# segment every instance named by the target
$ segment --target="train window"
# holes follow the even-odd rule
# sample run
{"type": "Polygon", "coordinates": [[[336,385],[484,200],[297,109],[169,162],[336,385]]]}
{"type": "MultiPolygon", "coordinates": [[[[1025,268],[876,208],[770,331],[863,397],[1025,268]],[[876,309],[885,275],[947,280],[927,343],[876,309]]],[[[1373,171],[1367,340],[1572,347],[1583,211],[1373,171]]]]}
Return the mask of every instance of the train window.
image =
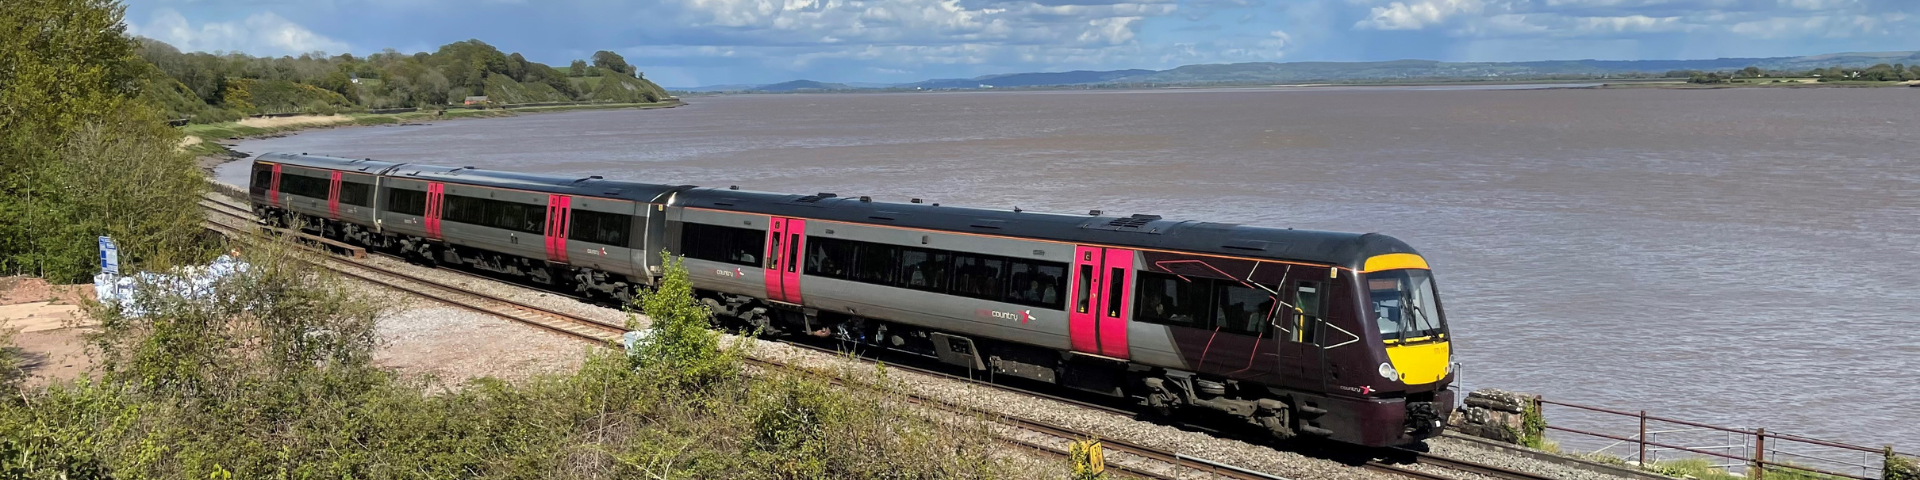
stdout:
{"type": "Polygon", "coordinates": [[[951,255],[945,251],[916,249],[903,249],[901,256],[901,282],[908,288],[938,292],[946,292],[948,283],[949,266],[951,255]]]}
{"type": "Polygon", "coordinates": [[[1192,281],[1173,275],[1150,272],[1140,272],[1136,285],[1135,320],[1158,324],[1196,328],[1206,328],[1207,313],[1210,307],[1209,284],[1206,280],[1192,281]]]}
{"type": "Polygon", "coordinates": [[[882,244],[862,242],[855,242],[857,249],[857,260],[853,266],[854,272],[853,280],[867,283],[883,285],[894,285],[895,278],[898,268],[898,247],[882,244]]]}
{"type": "Polygon", "coordinates": [[[371,197],[370,199],[371,185],[363,183],[357,183],[342,181],[340,188],[339,202],[343,204],[364,207],[370,205],[371,197]]]}
{"type": "Polygon", "coordinates": [[[1010,263],[1008,302],[1053,309],[1062,309],[1062,295],[1065,291],[1066,269],[1065,264],[1046,262],[1015,260],[1010,263]]]}
{"type": "Polygon", "coordinates": [[[854,248],[852,243],[844,240],[829,238],[812,238],[808,247],[809,252],[805,267],[807,274],[812,275],[840,279],[851,279],[850,269],[854,259],[854,248]]]}
{"type": "Polygon", "coordinates": [[[545,234],[546,206],[455,195],[444,195],[444,210],[441,217],[447,221],[516,231],[535,234],[545,234]]]}
{"type": "Polygon", "coordinates": [[[773,233],[767,236],[771,237],[772,244],[766,255],[764,268],[770,269],[778,272],[780,268],[779,261],[779,254],[782,250],[784,235],[777,233],[773,233]]]}
{"type": "Polygon", "coordinates": [[[996,257],[954,253],[954,282],[952,290],[953,294],[994,301],[1000,301],[1004,298],[1005,259],[996,257]]]}
{"type": "Polygon", "coordinates": [[[623,247],[628,247],[632,216],[624,214],[610,213],[575,209],[571,210],[572,224],[568,233],[568,238],[581,241],[623,247]]]}
{"type": "Polygon", "coordinates": [[[331,178],[319,178],[282,172],[280,189],[282,193],[317,199],[328,199],[331,188],[331,178]]]}
{"type": "Polygon", "coordinates": [[[801,252],[802,250],[801,245],[804,243],[800,233],[789,233],[789,250],[786,269],[789,273],[797,272],[796,264],[803,258],[801,252]]]}
{"type": "Polygon", "coordinates": [[[1368,274],[1366,283],[1370,292],[1370,309],[1383,339],[1412,339],[1434,335],[1441,333],[1441,320],[1430,272],[1423,270],[1391,270],[1368,274]]]}
{"type": "Polygon", "coordinates": [[[682,223],[681,246],[683,255],[688,258],[752,267],[759,267],[759,261],[765,241],[765,232],[756,230],[694,223],[682,223]]]}
{"type": "Polygon", "coordinates": [[[1079,269],[1078,280],[1076,284],[1077,293],[1075,297],[1076,301],[1075,309],[1076,313],[1088,313],[1089,307],[1094,267],[1090,265],[1082,264],[1079,269]]]}
{"type": "Polygon", "coordinates": [[[1125,277],[1127,269],[1123,268],[1112,268],[1108,277],[1109,289],[1107,296],[1107,317],[1120,317],[1124,295],[1124,289],[1126,284],[1125,277]]]}
{"type": "Polygon", "coordinates": [[[251,190],[265,191],[271,187],[272,173],[272,167],[264,164],[255,165],[255,169],[250,186],[251,190]]]}
{"type": "Polygon", "coordinates": [[[1293,336],[1293,341],[1301,343],[1317,343],[1319,338],[1318,331],[1321,315],[1321,296],[1320,285],[1315,282],[1300,282],[1296,288],[1295,297],[1295,306],[1300,309],[1300,314],[1295,316],[1295,322],[1293,336]]]}
{"type": "Polygon", "coordinates": [[[424,191],[388,188],[386,209],[391,212],[410,215],[424,215],[427,195],[424,191]]]}
{"type": "Polygon", "coordinates": [[[1216,282],[1216,304],[1214,310],[1214,327],[1220,331],[1246,335],[1264,336],[1271,331],[1269,323],[1278,306],[1272,294],[1264,290],[1251,288],[1236,282],[1216,282]]]}

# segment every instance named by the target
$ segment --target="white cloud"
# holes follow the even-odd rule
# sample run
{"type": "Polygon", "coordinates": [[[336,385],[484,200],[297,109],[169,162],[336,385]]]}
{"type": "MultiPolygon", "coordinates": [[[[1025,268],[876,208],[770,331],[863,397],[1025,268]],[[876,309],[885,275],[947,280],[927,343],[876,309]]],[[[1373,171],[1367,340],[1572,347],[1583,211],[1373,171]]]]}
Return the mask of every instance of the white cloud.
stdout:
{"type": "Polygon", "coordinates": [[[1478,14],[1485,8],[1481,0],[1419,0],[1411,3],[1396,1],[1384,7],[1372,7],[1368,18],[1355,24],[1357,28],[1383,30],[1419,30],[1431,26],[1441,24],[1449,18],[1461,14],[1478,14]]]}
{"type": "Polygon", "coordinates": [[[294,55],[316,51],[344,52],[350,49],[348,45],[311,31],[272,12],[254,14],[241,22],[208,22],[195,27],[180,13],[172,9],[162,9],[155,12],[146,25],[129,24],[129,33],[161,40],[184,51],[235,51],[258,55],[294,55]]]}
{"type": "Polygon", "coordinates": [[[1732,33],[1765,39],[1812,37],[1848,37],[1870,35],[1885,35],[1890,33],[1888,25],[1900,23],[1911,17],[1907,14],[1896,12],[1882,15],[1838,15],[1799,17],[1777,17],[1734,24],[1729,29],[1732,33]]]}

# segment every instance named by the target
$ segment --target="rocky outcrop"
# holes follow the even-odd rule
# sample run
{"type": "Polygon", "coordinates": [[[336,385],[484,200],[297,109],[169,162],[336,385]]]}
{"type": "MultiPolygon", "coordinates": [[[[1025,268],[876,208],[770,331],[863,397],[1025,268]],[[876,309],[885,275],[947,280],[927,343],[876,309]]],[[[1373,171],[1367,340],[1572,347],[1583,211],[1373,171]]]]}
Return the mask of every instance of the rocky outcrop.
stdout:
{"type": "Polygon", "coordinates": [[[1448,421],[1449,428],[1460,433],[1513,444],[1525,444],[1529,438],[1538,438],[1539,433],[1535,432],[1529,437],[1529,425],[1526,419],[1530,412],[1536,416],[1538,395],[1491,389],[1483,389],[1468,393],[1464,407],[1455,410],[1448,421]]]}

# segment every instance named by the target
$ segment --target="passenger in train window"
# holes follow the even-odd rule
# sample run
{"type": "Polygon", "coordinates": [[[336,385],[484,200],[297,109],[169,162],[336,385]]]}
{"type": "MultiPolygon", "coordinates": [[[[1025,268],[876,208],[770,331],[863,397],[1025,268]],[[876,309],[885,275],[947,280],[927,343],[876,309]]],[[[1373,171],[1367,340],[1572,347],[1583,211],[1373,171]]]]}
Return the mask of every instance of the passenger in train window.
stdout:
{"type": "Polygon", "coordinates": [[[749,252],[743,251],[738,251],[734,257],[736,261],[747,264],[757,264],[757,258],[749,252]]]}
{"type": "MultiPolygon", "coordinates": [[[[1024,288],[1013,293],[1012,297],[1016,300],[1030,302],[1040,302],[1044,294],[1042,290],[1041,283],[1036,279],[1030,279],[1025,282],[1024,288]]],[[[1026,277],[1024,274],[1020,277],[1026,277]]]]}

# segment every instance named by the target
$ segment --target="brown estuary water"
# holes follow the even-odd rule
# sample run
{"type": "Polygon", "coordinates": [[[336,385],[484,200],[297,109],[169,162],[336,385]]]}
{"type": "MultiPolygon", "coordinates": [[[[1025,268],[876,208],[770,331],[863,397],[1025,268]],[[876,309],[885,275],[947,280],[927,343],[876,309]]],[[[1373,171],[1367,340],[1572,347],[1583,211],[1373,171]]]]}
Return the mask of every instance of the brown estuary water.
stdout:
{"type": "MultiPolygon", "coordinates": [[[[307,153],[652,182],[800,193],[822,192],[995,208],[1161,216],[1295,228],[1391,234],[1419,248],[1435,268],[1468,388],[1500,387],[1540,393],[1552,398],[1713,423],[1920,451],[1920,113],[1920,89],[1530,90],[1438,88],[1310,88],[1304,89],[738,96],[694,99],[689,107],[650,111],[593,111],[445,122],[422,126],[349,128],[244,142],[240,151],[307,153]]],[[[1571,419],[1563,424],[1622,432],[1634,424],[1571,419]]],[[[244,181],[243,162],[224,165],[222,179],[244,181]]]]}

